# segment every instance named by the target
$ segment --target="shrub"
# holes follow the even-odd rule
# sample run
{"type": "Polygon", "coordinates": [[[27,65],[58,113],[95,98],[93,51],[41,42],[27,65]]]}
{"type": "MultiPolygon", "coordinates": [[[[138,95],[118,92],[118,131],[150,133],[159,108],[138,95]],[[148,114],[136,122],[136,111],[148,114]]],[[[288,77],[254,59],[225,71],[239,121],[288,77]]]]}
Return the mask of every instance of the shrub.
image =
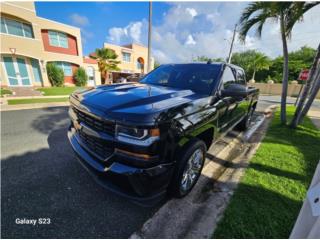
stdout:
{"type": "Polygon", "coordinates": [[[85,86],[87,84],[88,78],[88,77],[84,68],[83,67],[79,67],[76,71],[74,75],[74,77],[76,81],[76,86],[85,86]]]}
{"type": "Polygon", "coordinates": [[[47,75],[50,82],[52,86],[56,86],[59,87],[63,86],[64,82],[64,74],[63,70],[53,63],[48,63],[46,66],[47,71],[47,75]]]}

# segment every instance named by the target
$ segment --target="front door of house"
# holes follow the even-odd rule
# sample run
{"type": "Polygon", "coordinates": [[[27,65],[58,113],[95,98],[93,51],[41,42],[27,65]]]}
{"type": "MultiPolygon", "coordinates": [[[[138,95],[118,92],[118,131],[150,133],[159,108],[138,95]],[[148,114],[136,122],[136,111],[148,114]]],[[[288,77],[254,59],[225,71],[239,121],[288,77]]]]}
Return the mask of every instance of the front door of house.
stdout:
{"type": "Polygon", "coordinates": [[[28,72],[26,63],[24,58],[18,57],[5,56],[4,58],[3,56],[3,60],[5,67],[6,71],[8,80],[8,85],[11,86],[30,86],[31,84],[30,78],[28,72]]]}
{"type": "Polygon", "coordinates": [[[95,80],[95,71],[93,67],[89,66],[90,67],[87,67],[86,71],[88,78],[87,86],[94,86],[96,85],[95,80]]]}

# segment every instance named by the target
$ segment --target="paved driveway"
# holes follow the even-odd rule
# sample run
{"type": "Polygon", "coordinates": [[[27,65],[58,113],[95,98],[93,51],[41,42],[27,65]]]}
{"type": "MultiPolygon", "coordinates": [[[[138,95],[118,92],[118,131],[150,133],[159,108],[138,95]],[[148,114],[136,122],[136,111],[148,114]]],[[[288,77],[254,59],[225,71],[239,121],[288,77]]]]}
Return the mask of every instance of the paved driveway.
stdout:
{"type": "Polygon", "coordinates": [[[144,222],[157,208],[144,208],[136,205],[114,194],[107,191],[96,184],[84,169],[80,165],[75,158],[66,136],[68,123],[67,107],[1,112],[1,135],[2,139],[1,144],[2,151],[1,168],[2,179],[1,184],[1,210],[2,238],[9,238],[127,238],[144,223],[144,222]],[[25,218],[29,219],[50,218],[51,225],[19,225],[15,223],[17,218],[21,219],[25,218]]]}

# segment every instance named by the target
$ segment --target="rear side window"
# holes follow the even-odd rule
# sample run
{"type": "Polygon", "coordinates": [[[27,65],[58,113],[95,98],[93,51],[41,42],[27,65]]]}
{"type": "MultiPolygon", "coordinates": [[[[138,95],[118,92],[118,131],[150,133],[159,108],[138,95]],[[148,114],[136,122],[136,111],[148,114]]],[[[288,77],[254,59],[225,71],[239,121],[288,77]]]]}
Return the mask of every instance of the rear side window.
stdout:
{"type": "Polygon", "coordinates": [[[229,66],[226,66],[223,74],[222,79],[223,88],[226,88],[232,84],[234,84],[236,81],[234,74],[234,73],[229,66]]]}
{"type": "Polygon", "coordinates": [[[246,81],[244,72],[241,70],[236,70],[236,76],[237,74],[236,81],[237,83],[242,85],[246,85],[246,81]]]}

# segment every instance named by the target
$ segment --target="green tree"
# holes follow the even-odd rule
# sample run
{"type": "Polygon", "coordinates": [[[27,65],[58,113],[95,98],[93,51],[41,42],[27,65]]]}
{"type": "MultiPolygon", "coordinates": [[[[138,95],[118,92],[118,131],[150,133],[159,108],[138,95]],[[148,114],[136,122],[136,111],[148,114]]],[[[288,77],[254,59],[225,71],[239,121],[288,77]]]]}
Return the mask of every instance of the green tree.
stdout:
{"type": "Polygon", "coordinates": [[[198,56],[194,59],[192,60],[195,62],[209,62],[207,61],[216,62],[222,62],[226,61],[224,59],[219,57],[220,58],[210,58],[206,56],[198,56]]]}
{"type": "MultiPolygon", "coordinates": [[[[297,80],[301,70],[305,69],[309,69],[312,65],[314,56],[315,56],[316,50],[312,48],[304,46],[299,49],[300,50],[294,51],[289,53],[289,60],[288,65],[289,71],[288,76],[288,80],[297,80]]],[[[279,56],[272,61],[272,65],[270,67],[270,75],[275,79],[279,79],[275,82],[279,82],[281,78],[281,73],[283,62],[283,57],[279,56]]]]}
{"type": "Polygon", "coordinates": [[[261,37],[263,27],[267,20],[272,20],[280,24],[280,30],[282,42],[284,62],[283,63],[282,86],[281,105],[281,123],[286,125],[286,102],[288,83],[288,61],[289,57],[288,54],[287,39],[289,39],[291,35],[291,32],[296,22],[301,21],[304,13],[313,7],[320,3],[318,2],[291,2],[254,2],[249,4],[244,10],[241,15],[239,23],[240,23],[240,39],[244,41],[250,29],[256,26],[256,33],[258,37],[261,37]]]}
{"type": "Polygon", "coordinates": [[[87,74],[84,68],[83,67],[79,67],[76,71],[74,75],[74,77],[76,81],[76,86],[86,86],[88,78],[87,74]]]}
{"type": "Polygon", "coordinates": [[[63,70],[56,65],[57,64],[51,63],[47,63],[46,67],[47,73],[48,78],[52,86],[56,86],[59,87],[63,86],[64,82],[64,74],[63,70]]]}
{"type": "MultiPolygon", "coordinates": [[[[251,80],[252,79],[255,79],[255,76],[258,71],[264,70],[268,70],[270,65],[272,64],[271,60],[263,53],[259,52],[255,50],[246,50],[248,51],[238,53],[234,53],[232,59],[232,63],[236,65],[241,66],[245,71],[248,76],[252,76],[251,80]]],[[[260,78],[259,81],[261,80],[260,78]]]]}
{"type": "Polygon", "coordinates": [[[121,62],[117,60],[118,56],[113,49],[103,48],[99,49],[97,48],[93,54],[90,54],[90,58],[97,60],[99,70],[104,81],[103,84],[104,84],[108,76],[108,72],[113,71],[119,71],[120,69],[117,65],[121,62]]]}
{"type": "Polygon", "coordinates": [[[270,59],[264,54],[263,53],[259,53],[257,52],[252,60],[249,64],[249,68],[251,68],[253,72],[251,80],[255,80],[255,75],[257,71],[264,70],[264,69],[268,70],[271,63],[270,59]]]}
{"type": "Polygon", "coordinates": [[[155,61],[154,64],[154,69],[160,66],[161,64],[157,61],[155,61]]]}

